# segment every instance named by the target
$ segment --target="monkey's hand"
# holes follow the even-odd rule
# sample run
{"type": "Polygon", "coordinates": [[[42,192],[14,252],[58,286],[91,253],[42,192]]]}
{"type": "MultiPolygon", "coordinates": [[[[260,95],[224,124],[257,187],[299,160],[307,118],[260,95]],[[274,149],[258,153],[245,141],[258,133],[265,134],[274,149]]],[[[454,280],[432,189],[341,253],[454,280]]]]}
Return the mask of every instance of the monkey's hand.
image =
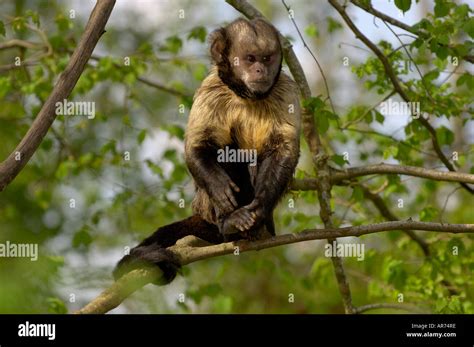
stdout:
{"type": "Polygon", "coordinates": [[[250,230],[254,225],[258,225],[262,222],[265,215],[265,210],[263,206],[258,199],[254,199],[251,204],[242,207],[233,212],[229,217],[224,220],[223,225],[223,235],[230,234],[240,232],[244,232],[250,230]]]}
{"type": "Polygon", "coordinates": [[[151,283],[158,285],[169,284],[175,277],[180,268],[180,264],[178,260],[172,252],[160,246],[154,244],[146,246],[138,246],[132,249],[129,255],[125,255],[118,263],[113,272],[113,276],[116,281],[129,272],[136,269],[149,268],[157,265],[163,272],[163,277],[151,283]]]}
{"type": "Polygon", "coordinates": [[[240,191],[239,187],[225,174],[221,175],[216,175],[212,183],[208,185],[208,193],[213,201],[216,205],[220,215],[227,215],[233,212],[239,206],[235,198],[234,193],[240,191]]]}

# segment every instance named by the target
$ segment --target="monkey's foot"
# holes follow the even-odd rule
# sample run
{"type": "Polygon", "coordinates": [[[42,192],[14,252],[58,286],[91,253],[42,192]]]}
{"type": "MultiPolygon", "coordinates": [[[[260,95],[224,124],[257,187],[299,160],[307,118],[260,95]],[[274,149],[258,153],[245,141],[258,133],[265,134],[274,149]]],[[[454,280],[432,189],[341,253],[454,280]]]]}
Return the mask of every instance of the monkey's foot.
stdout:
{"type": "Polygon", "coordinates": [[[223,235],[238,233],[239,232],[245,232],[251,229],[255,225],[256,219],[256,213],[249,211],[247,208],[243,207],[235,211],[228,217],[224,220],[223,227],[223,235]]]}

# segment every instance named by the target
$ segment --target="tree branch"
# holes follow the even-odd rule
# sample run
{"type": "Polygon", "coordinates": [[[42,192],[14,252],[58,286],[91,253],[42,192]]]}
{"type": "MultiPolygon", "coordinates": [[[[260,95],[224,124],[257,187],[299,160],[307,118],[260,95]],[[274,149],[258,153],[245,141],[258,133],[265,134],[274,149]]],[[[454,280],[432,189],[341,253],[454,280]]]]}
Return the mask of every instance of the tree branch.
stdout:
{"type": "MultiPolygon", "coordinates": [[[[375,174],[398,174],[423,178],[439,181],[457,182],[474,183],[474,175],[470,174],[446,171],[440,171],[432,169],[427,169],[419,167],[397,165],[381,163],[382,164],[378,164],[359,167],[354,167],[342,170],[333,170],[330,177],[331,184],[342,184],[344,180],[349,180],[358,177],[375,174]]],[[[309,190],[318,190],[318,178],[305,178],[303,179],[294,179],[289,187],[293,190],[300,190],[304,191],[309,190]]]]}
{"type": "Polygon", "coordinates": [[[19,144],[6,160],[0,164],[0,192],[4,190],[9,183],[17,176],[33,155],[38,148],[56,117],[55,108],[55,104],[65,99],[69,96],[78,80],[98,41],[104,32],[104,29],[115,3],[115,0],[98,0],[92,12],[83,34],[67,66],[59,78],[50,95],[44,104],[30,128],[19,144]]]}
{"type": "Polygon", "coordinates": [[[0,50],[4,50],[12,48],[16,48],[37,49],[41,49],[46,47],[42,45],[37,43],[17,39],[13,39],[2,43],[0,43],[0,50]]]}
{"type": "Polygon", "coordinates": [[[461,182],[474,184],[474,175],[470,174],[450,171],[441,171],[412,166],[397,165],[381,163],[382,164],[378,164],[359,167],[354,167],[339,171],[335,171],[331,176],[332,183],[338,183],[344,180],[373,174],[398,174],[419,177],[439,181],[461,182]]]}
{"type": "MultiPolygon", "coordinates": [[[[465,233],[474,233],[474,224],[445,224],[408,220],[404,221],[387,222],[368,225],[338,228],[310,229],[294,234],[286,234],[273,237],[268,239],[255,241],[237,241],[202,247],[189,247],[190,242],[197,238],[189,236],[179,241],[175,246],[167,248],[175,253],[182,266],[198,261],[234,253],[237,247],[240,253],[259,250],[306,241],[324,239],[353,236],[360,236],[384,231],[397,230],[423,230],[436,232],[465,233]]],[[[80,314],[105,313],[116,307],[136,290],[162,276],[161,271],[157,268],[135,270],[124,276],[83,308],[76,312],[80,314]]]]}
{"type": "Polygon", "coordinates": [[[373,303],[375,304],[370,304],[357,307],[355,313],[358,314],[371,310],[381,309],[385,308],[386,309],[393,309],[402,310],[415,313],[427,313],[426,311],[422,310],[416,306],[414,305],[407,304],[385,303],[373,303]]]}

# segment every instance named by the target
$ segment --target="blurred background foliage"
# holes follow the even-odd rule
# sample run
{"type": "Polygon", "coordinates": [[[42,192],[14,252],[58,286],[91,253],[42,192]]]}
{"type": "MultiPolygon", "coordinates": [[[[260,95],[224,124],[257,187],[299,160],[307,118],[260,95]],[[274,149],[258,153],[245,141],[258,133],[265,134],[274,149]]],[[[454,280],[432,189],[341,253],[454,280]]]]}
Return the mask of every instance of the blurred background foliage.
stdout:
{"type": "MultiPolygon", "coordinates": [[[[193,93],[208,72],[207,33],[240,15],[228,5],[218,0],[190,1],[118,1],[96,50],[69,100],[95,102],[96,117],[59,116],[38,151],[18,177],[0,195],[0,242],[39,243],[39,259],[0,258],[0,313],[62,313],[78,309],[111,283],[111,270],[126,246],[131,247],[158,227],[190,215],[193,186],[183,160],[183,135],[193,93]]],[[[313,107],[335,168],[387,162],[442,169],[426,130],[406,115],[392,117],[382,114],[376,106],[393,91],[380,62],[353,35],[327,2],[289,1],[303,35],[325,70],[336,112],[331,111],[323,96],[313,99],[313,107]]],[[[314,241],[267,250],[206,260],[186,267],[174,283],[165,287],[146,286],[112,312],[177,313],[343,313],[343,309],[329,258],[324,257],[324,241],[314,241]],[[184,303],[178,301],[179,294],[186,294],[184,303]]],[[[352,6],[349,12],[356,24],[387,54],[399,77],[411,88],[411,95],[429,114],[444,152],[449,156],[456,150],[458,157],[454,163],[460,171],[474,173],[472,105],[474,86],[471,64],[452,57],[473,54],[474,19],[468,1],[421,1],[374,1],[374,5],[387,14],[424,29],[428,34],[424,39],[400,36],[424,76],[423,82],[397,38],[380,21],[352,6]]],[[[0,158],[6,158],[28,129],[74,50],[95,1],[8,0],[0,2],[0,158]],[[14,39],[34,43],[28,47],[4,47],[14,39]],[[14,66],[15,57],[21,58],[22,66],[14,66]]],[[[419,246],[402,233],[395,231],[355,238],[347,238],[347,242],[364,242],[366,251],[364,262],[349,257],[344,260],[356,306],[376,302],[397,303],[401,293],[405,302],[436,313],[474,313],[472,276],[474,268],[473,237],[466,235],[418,232],[430,245],[431,257],[425,257],[419,246]]],[[[396,175],[363,177],[362,181],[381,196],[397,218],[439,222],[474,223],[473,197],[458,185],[396,175]]],[[[289,233],[322,226],[315,192],[291,192],[276,209],[277,233],[289,233]]],[[[334,187],[332,203],[335,226],[366,224],[385,220],[358,188],[334,187]]],[[[315,95],[326,94],[317,67],[302,44],[280,1],[251,1],[292,41],[315,95]]],[[[309,177],[313,174],[304,140],[297,177],[309,177]]]]}

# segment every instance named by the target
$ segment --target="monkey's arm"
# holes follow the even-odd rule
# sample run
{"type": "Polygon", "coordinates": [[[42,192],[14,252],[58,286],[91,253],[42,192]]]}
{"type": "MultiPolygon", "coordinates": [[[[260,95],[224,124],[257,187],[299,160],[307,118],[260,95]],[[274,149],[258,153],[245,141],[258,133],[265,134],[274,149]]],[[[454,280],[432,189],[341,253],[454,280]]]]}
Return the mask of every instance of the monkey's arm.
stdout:
{"type": "Polygon", "coordinates": [[[217,163],[217,146],[209,141],[202,141],[198,144],[194,145],[187,143],[186,148],[186,163],[196,183],[200,188],[204,189],[219,209],[218,214],[222,215],[226,215],[234,211],[239,206],[234,196],[234,192],[239,192],[239,188],[231,179],[222,167],[217,163]]]}
{"type": "Polygon", "coordinates": [[[256,210],[261,210],[264,212],[270,212],[272,211],[287,188],[295,170],[298,160],[299,155],[298,142],[291,144],[287,144],[269,154],[262,162],[259,167],[256,182],[254,201],[250,205],[255,206],[256,210]]]}

